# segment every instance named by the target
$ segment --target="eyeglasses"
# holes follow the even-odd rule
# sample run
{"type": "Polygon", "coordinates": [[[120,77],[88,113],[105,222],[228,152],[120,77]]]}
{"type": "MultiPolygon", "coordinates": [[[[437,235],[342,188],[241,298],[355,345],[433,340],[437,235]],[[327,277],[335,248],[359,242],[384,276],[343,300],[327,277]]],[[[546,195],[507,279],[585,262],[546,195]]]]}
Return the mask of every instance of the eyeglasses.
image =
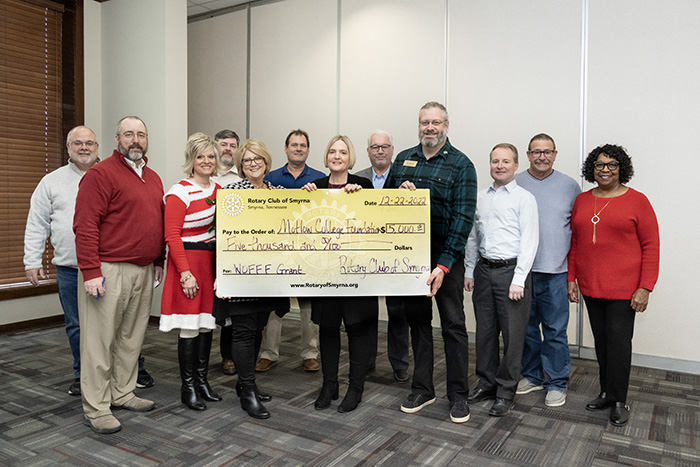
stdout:
{"type": "Polygon", "coordinates": [[[612,162],[605,163],[601,162],[597,162],[593,165],[597,171],[603,171],[606,166],[611,172],[617,170],[619,167],[619,162],[614,161],[612,162]]]}
{"type": "Polygon", "coordinates": [[[528,153],[532,156],[536,158],[538,158],[543,155],[548,158],[552,156],[557,151],[553,150],[535,150],[533,151],[528,151],[528,153]]]}
{"type": "Polygon", "coordinates": [[[380,150],[378,149],[382,149],[385,153],[392,146],[388,144],[383,144],[385,145],[371,145],[370,148],[373,152],[376,152],[380,150]]]}
{"type": "Polygon", "coordinates": [[[131,139],[135,137],[139,139],[146,139],[148,135],[146,133],[142,132],[138,132],[136,133],[132,131],[128,131],[121,134],[124,138],[131,139]]]}
{"type": "Polygon", "coordinates": [[[425,121],[420,121],[419,123],[421,127],[427,127],[431,125],[436,127],[439,126],[445,122],[445,120],[433,120],[431,121],[427,120],[423,120],[425,121]]]}
{"type": "Polygon", "coordinates": [[[85,146],[88,148],[93,148],[97,143],[94,141],[90,141],[92,140],[84,141],[76,140],[69,143],[75,148],[79,148],[83,146],[85,146]]]}
{"type": "Polygon", "coordinates": [[[245,165],[251,165],[255,164],[256,165],[260,164],[264,161],[263,157],[258,156],[254,158],[244,159],[242,159],[242,164],[245,165]]]}

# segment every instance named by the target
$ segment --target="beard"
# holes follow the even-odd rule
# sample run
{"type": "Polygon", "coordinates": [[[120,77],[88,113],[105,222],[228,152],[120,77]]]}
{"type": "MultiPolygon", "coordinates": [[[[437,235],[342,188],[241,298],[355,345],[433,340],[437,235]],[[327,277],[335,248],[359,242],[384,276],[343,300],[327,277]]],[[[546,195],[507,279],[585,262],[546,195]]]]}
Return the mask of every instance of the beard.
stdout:
{"type": "Polygon", "coordinates": [[[232,152],[227,150],[221,153],[220,160],[221,163],[224,167],[229,168],[233,167],[234,163],[234,156],[232,152]]]}
{"type": "Polygon", "coordinates": [[[445,142],[447,138],[447,130],[445,130],[438,132],[435,139],[427,139],[423,131],[419,131],[419,138],[421,145],[432,148],[438,146],[442,146],[445,142]]]}
{"type": "Polygon", "coordinates": [[[146,155],[147,150],[142,147],[138,142],[133,142],[127,149],[119,143],[117,149],[126,157],[133,162],[140,160],[146,155]]]}

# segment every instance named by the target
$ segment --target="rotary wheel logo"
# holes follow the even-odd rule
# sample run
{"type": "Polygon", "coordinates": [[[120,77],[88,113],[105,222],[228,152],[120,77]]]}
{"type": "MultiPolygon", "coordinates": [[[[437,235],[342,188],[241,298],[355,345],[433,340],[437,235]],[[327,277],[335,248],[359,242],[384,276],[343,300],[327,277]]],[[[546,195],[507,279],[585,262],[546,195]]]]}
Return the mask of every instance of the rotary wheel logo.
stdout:
{"type": "Polygon", "coordinates": [[[221,202],[221,206],[223,211],[230,216],[235,216],[239,214],[243,211],[244,207],[244,200],[239,194],[231,193],[226,195],[221,202]]]}

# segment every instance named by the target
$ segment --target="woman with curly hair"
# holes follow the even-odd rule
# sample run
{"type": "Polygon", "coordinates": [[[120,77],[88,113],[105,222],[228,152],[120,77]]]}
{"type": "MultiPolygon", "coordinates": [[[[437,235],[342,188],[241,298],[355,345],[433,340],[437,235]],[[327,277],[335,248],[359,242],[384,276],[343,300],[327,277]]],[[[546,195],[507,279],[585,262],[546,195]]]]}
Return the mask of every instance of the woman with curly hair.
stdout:
{"type": "Polygon", "coordinates": [[[594,149],[588,156],[582,168],[582,175],[589,183],[595,183],[596,187],[579,195],[575,201],[571,217],[572,237],[568,261],[568,293],[570,301],[578,303],[580,290],[586,305],[595,342],[596,355],[599,366],[600,395],[586,405],[586,409],[594,411],[611,408],[610,421],[615,427],[627,424],[629,408],[626,403],[631,366],[632,342],[635,314],[646,310],[650,294],[658,278],[659,264],[659,234],[657,220],[652,206],[643,194],[627,186],[634,173],[631,159],[623,147],[608,144],[594,149]]]}

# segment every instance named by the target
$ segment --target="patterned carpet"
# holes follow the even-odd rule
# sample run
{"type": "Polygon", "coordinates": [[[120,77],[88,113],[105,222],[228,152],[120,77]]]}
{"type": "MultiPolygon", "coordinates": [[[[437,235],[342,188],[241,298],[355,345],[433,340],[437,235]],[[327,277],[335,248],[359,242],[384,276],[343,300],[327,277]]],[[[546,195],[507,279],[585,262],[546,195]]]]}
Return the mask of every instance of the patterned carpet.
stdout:
{"type": "MultiPolygon", "coordinates": [[[[64,330],[59,328],[0,336],[0,465],[43,466],[53,465],[216,466],[335,466],[376,465],[404,467],[414,465],[447,466],[661,466],[700,466],[700,376],[633,367],[630,388],[631,419],[626,427],[616,428],[607,422],[608,412],[592,413],[584,410],[584,404],[598,393],[596,362],[574,359],[567,403],[562,408],[546,408],[542,391],[517,397],[514,412],[503,418],[488,417],[489,402],[471,405],[472,419],[461,425],[450,423],[445,392],[445,361],[437,331],[435,377],[438,402],[411,416],[398,410],[411,387],[394,382],[386,354],[386,335],[380,322],[379,353],[376,371],[369,376],[360,408],[348,414],[338,414],[336,401],[329,410],[317,411],[312,406],[321,384],[321,374],[303,373],[298,351],[299,326],[293,315],[285,319],[280,362],[267,373],[258,374],[258,384],[273,395],[273,401],[266,404],[273,417],[262,421],[249,418],[241,409],[234,391],[236,377],[222,375],[217,340],[212,355],[210,383],[225,398],[202,412],[190,411],[180,404],[175,332],[165,334],[150,325],[143,350],[147,367],[157,382],[154,387],[136,392],[157,402],[156,410],[143,414],[121,411],[115,413],[122,423],[123,431],[110,435],[97,435],[84,426],[80,400],[65,392],[72,381],[70,355],[64,330]]],[[[347,384],[347,354],[341,354],[341,399],[347,384]]],[[[470,384],[476,383],[471,365],[470,384]]]]}

